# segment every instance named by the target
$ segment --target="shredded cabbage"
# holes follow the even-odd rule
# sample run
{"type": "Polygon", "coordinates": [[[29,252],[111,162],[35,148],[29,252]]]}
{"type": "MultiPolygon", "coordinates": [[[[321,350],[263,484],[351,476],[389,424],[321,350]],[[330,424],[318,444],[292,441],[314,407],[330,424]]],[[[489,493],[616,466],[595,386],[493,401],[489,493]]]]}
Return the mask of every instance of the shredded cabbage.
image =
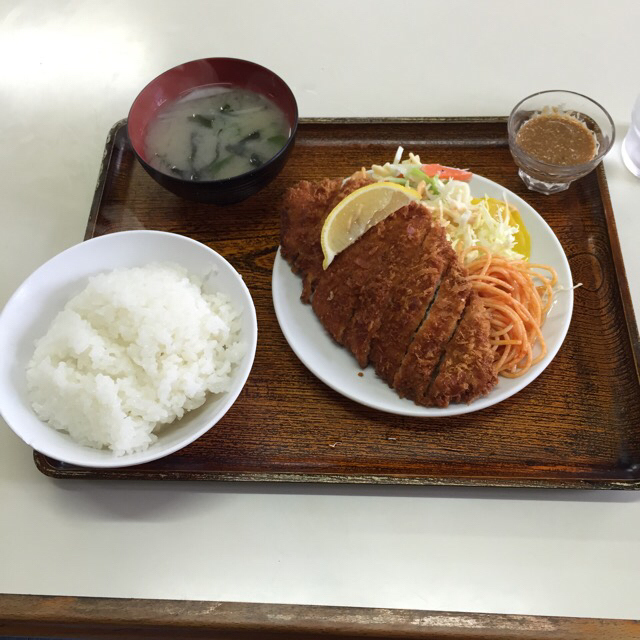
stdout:
{"type": "MultiPolygon", "coordinates": [[[[443,180],[437,175],[433,177],[425,176],[421,169],[423,164],[419,156],[409,152],[409,159],[402,160],[403,148],[399,146],[393,162],[382,165],[373,165],[368,173],[375,181],[392,181],[419,190],[423,195],[422,201],[432,214],[444,227],[448,238],[455,250],[460,253],[464,250],[474,246],[486,247],[493,253],[509,259],[522,260],[526,257],[514,250],[519,227],[510,220],[509,210],[505,194],[503,194],[504,206],[499,208],[498,215],[494,216],[490,211],[487,198],[473,200],[468,182],[453,179],[443,180]]],[[[467,256],[468,260],[474,260],[478,253],[471,251],[467,256]]]]}

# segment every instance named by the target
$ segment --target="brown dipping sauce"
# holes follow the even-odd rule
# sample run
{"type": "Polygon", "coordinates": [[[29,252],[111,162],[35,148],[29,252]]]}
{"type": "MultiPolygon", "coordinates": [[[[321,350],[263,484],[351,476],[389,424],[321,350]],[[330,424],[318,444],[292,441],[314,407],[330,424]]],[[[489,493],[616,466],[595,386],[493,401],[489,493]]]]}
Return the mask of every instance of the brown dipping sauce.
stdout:
{"type": "Polygon", "coordinates": [[[590,161],[596,154],[597,149],[595,136],[585,125],[577,119],[568,115],[552,113],[534,116],[523,124],[517,133],[516,142],[521,149],[539,161],[557,165],[568,166],[586,163],[590,161]]]}

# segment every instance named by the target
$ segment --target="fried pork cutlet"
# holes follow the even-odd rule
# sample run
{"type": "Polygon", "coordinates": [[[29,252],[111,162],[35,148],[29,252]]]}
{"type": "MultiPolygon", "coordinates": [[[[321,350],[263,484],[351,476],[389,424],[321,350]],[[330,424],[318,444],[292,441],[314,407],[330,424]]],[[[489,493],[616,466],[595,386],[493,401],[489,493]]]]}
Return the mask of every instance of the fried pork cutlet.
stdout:
{"type": "Polygon", "coordinates": [[[319,183],[302,182],[287,192],[282,218],[282,255],[303,278],[302,302],[311,301],[314,311],[330,335],[352,352],[362,367],[371,362],[379,375],[402,396],[426,406],[446,406],[451,402],[469,402],[492,389],[497,380],[493,367],[493,355],[489,340],[488,314],[479,299],[471,295],[471,285],[466,272],[446,238],[444,231],[423,205],[413,203],[400,209],[369,230],[356,242],[337,255],[326,270],[322,270],[321,228],[326,217],[336,204],[354,190],[371,182],[368,177],[357,174],[346,182],[326,179],[319,183]]]}
{"type": "MultiPolygon", "coordinates": [[[[417,265],[423,257],[422,248],[423,242],[433,225],[429,212],[420,204],[412,203],[398,211],[384,221],[385,226],[375,240],[383,246],[378,252],[378,257],[371,259],[364,265],[365,275],[362,286],[358,291],[351,317],[345,329],[342,342],[354,355],[363,368],[367,366],[371,340],[378,330],[385,310],[391,302],[401,281],[406,278],[408,268],[417,265]]],[[[351,246],[357,247],[358,242],[351,246]]],[[[353,260],[347,259],[353,265],[353,260]]]]}
{"type": "Polygon", "coordinates": [[[370,178],[359,173],[343,184],[344,180],[326,178],[319,182],[302,181],[287,191],[281,216],[281,255],[291,264],[293,271],[303,276],[303,288],[301,299],[305,302],[309,302],[318,277],[322,274],[323,255],[320,240],[321,229],[327,216],[334,207],[338,203],[353,191],[372,182],[370,178]]]}
{"type": "Polygon", "coordinates": [[[370,359],[378,375],[392,387],[396,373],[401,366],[413,337],[423,321],[425,315],[433,300],[444,271],[452,260],[456,260],[455,253],[446,238],[443,228],[434,222],[429,213],[429,231],[420,247],[420,251],[413,256],[407,252],[403,264],[402,257],[398,266],[396,278],[391,289],[388,293],[388,304],[382,308],[379,328],[371,340],[370,359]]]}
{"type": "Polygon", "coordinates": [[[493,388],[498,381],[493,364],[494,354],[489,342],[490,328],[490,319],[486,309],[477,295],[472,293],[459,325],[452,339],[447,345],[443,359],[428,391],[428,396],[432,404],[445,408],[451,402],[468,402],[481,395],[485,394],[493,388]]]}
{"type": "Polygon", "coordinates": [[[385,239],[392,237],[397,238],[406,230],[406,223],[401,215],[389,217],[370,229],[355,243],[337,255],[328,269],[319,275],[312,300],[312,307],[325,328],[338,343],[344,344],[343,335],[359,303],[361,292],[366,288],[373,274],[378,269],[383,269],[391,246],[385,239]]]}
{"type": "Polygon", "coordinates": [[[402,397],[407,397],[419,404],[430,404],[427,391],[439,361],[459,322],[471,291],[471,286],[465,270],[455,257],[449,264],[448,269],[443,278],[436,296],[421,325],[415,335],[400,366],[395,373],[392,385],[402,397]]]}
{"type": "Polygon", "coordinates": [[[342,183],[340,179],[325,179],[318,183],[303,181],[287,191],[281,216],[281,254],[290,264],[295,272],[303,276],[303,289],[301,297],[305,302],[309,302],[312,291],[312,283],[322,269],[323,254],[319,239],[323,223],[330,210],[331,205],[339,191],[342,183]]]}

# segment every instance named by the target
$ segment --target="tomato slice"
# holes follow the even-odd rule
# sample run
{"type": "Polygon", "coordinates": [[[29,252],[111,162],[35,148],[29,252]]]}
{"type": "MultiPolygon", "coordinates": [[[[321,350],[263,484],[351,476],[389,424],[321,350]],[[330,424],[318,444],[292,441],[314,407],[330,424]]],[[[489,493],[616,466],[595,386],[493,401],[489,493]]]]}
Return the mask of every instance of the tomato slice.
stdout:
{"type": "Polygon", "coordinates": [[[463,181],[470,181],[473,175],[470,171],[444,166],[440,164],[424,164],[421,168],[424,173],[429,177],[433,177],[437,176],[441,179],[453,179],[463,181]]]}

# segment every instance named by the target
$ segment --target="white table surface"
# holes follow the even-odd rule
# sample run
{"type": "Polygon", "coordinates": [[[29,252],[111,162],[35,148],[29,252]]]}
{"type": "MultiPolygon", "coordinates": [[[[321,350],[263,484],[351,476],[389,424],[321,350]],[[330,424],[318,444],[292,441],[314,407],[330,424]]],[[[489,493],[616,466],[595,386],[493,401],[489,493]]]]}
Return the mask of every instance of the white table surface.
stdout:
{"type": "MultiPolygon", "coordinates": [[[[573,89],[605,104],[617,125],[618,139],[605,164],[635,308],[640,308],[640,258],[636,248],[640,227],[640,183],[621,165],[619,144],[628,126],[631,106],[640,88],[636,51],[640,10],[637,0],[604,3],[586,0],[349,2],[341,0],[319,2],[246,0],[162,2],[156,0],[66,1],[1,1],[0,10],[0,306],[34,268],[83,237],[106,135],[112,124],[123,117],[140,88],[165,69],[193,58],[222,55],[252,59],[278,71],[297,95],[302,116],[403,116],[506,115],[523,96],[548,88],[573,89]]],[[[34,468],[31,450],[0,423],[0,593],[16,593],[247,601],[620,618],[640,618],[640,493],[622,492],[396,487],[65,481],[48,480],[34,468]]]]}

